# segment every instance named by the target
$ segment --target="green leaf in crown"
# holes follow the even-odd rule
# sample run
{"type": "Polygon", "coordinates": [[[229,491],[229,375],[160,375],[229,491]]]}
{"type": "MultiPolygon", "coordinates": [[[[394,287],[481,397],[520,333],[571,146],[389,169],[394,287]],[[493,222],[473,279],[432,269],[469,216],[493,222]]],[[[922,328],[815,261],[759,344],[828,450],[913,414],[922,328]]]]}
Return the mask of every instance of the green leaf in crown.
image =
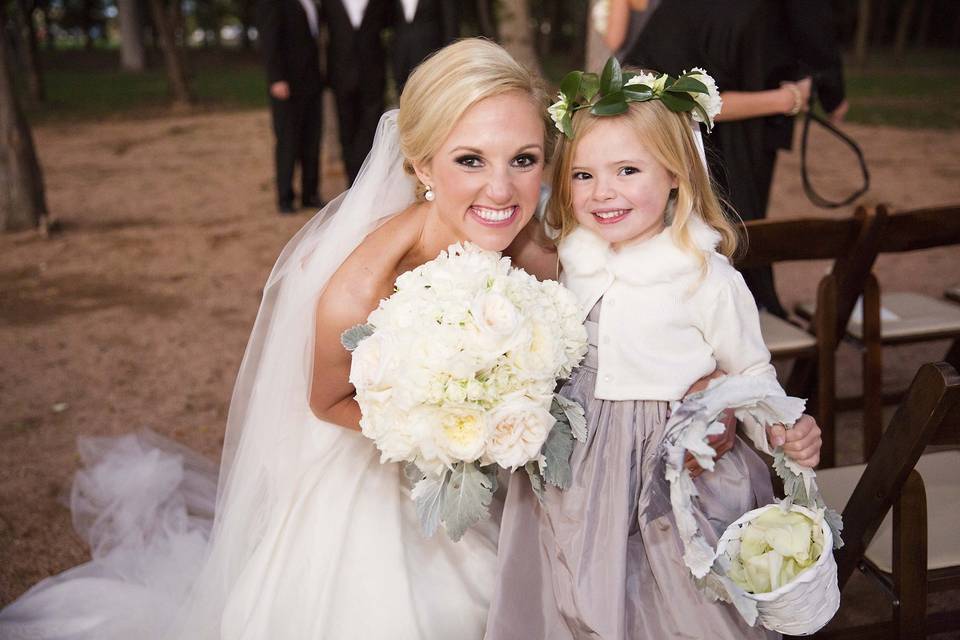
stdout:
{"type": "Polygon", "coordinates": [[[622,69],[616,58],[610,57],[600,75],[576,70],[567,74],[561,82],[557,101],[549,107],[548,111],[558,130],[569,138],[573,138],[572,123],[573,114],[581,109],[589,108],[591,114],[597,116],[619,115],[627,111],[629,103],[661,100],[673,112],[690,114],[695,121],[705,123],[708,131],[712,130],[714,120],[722,108],[722,102],[715,81],[704,70],[696,68],[675,78],[667,74],[639,73],[622,69]]]}

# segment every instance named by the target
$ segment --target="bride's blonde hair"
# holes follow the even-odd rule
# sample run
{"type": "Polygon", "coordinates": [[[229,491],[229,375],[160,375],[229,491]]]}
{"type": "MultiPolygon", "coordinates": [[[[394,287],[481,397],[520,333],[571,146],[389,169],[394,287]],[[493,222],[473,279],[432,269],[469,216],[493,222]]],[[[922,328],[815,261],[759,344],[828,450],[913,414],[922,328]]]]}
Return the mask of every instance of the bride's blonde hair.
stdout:
{"type": "Polygon", "coordinates": [[[697,253],[705,268],[706,258],[693,242],[688,225],[692,216],[699,215],[702,220],[720,234],[721,239],[718,249],[726,256],[733,257],[737,249],[738,235],[732,223],[726,216],[697,150],[689,114],[672,112],[658,99],[644,102],[631,102],[624,114],[613,116],[593,116],[587,108],[576,112],[572,119],[573,138],[560,137],[553,160],[552,195],[548,207],[547,222],[562,238],[577,226],[571,197],[572,164],[578,141],[591,131],[601,119],[621,119],[633,129],[644,146],[677,180],[676,194],[671,196],[672,213],[667,221],[677,245],[692,253],[697,253]]]}
{"type": "MultiPolygon", "coordinates": [[[[497,44],[481,38],[471,38],[458,41],[438,51],[418,66],[410,76],[400,97],[398,123],[401,150],[405,157],[404,169],[413,175],[413,166],[427,164],[446,139],[461,116],[474,104],[483,99],[517,90],[527,96],[544,119],[545,136],[550,131],[545,112],[546,94],[538,77],[519,63],[505,50],[497,44]]],[[[423,185],[418,185],[417,195],[421,198],[425,189],[423,185]]]]}

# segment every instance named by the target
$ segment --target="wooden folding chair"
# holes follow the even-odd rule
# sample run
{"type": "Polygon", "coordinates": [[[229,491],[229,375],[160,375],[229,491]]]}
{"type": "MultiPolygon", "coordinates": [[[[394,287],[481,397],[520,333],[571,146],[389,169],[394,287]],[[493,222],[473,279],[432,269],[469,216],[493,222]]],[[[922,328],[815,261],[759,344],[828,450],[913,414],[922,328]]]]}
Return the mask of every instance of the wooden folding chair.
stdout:
{"type": "Polygon", "coordinates": [[[835,465],[835,352],[841,336],[875,260],[884,217],[860,207],[851,218],[839,219],[806,218],[802,219],[749,221],[745,225],[749,243],[745,254],[736,265],[745,268],[770,265],[778,262],[826,259],[834,260],[830,273],[822,278],[818,286],[816,315],[808,331],[766,312],[761,312],[761,328],[766,345],[774,358],[796,358],[786,388],[790,395],[813,398],[810,408],[814,414],[823,433],[823,446],[821,452],[821,466],[827,467],[835,465]]]}
{"type": "Polygon", "coordinates": [[[960,284],[958,284],[947,288],[944,292],[944,297],[951,300],[955,302],[960,302],[960,284]]]}
{"type": "MultiPolygon", "coordinates": [[[[862,318],[854,318],[845,326],[845,335],[851,341],[861,346],[864,356],[863,389],[865,459],[869,457],[879,441],[882,428],[882,414],[884,402],[896,402],[902,394],[883,395],[882,347],[951,338],[952,344],[944,360],[960,368],[960,306],[937,297],[910,292],[889,292],[881,295],[876,278],[870,274],[864,285],[862,318]]],[[[886,217],[879,245],[879,253],[899,253],[960,244],[960,206],[933,208],[891,213],[881,204],[877,209],[878,215],[886,217]]],[[[802,305],[796,310],[801,316],[811,317],[811,305],[802,305]]]]}
{"type": "Polygon", "coordinates": [[[927,592],[960,588],[960,537],[957,533],[957,514],[960,507],[960,448],[924,453],[927,445],[960,445],[960,376],[949,363],[927,364],[921,367],[868,464],[818,470],[817,482],[828,505],[846,504],[843,511],[845,546],[836,552],[840,591],[857,568],[877,582],[892,600],[893,622],[877,622],[859,628],[822,631],[817,637],[838,638],[925,638],[925,634],[960,629],[960,611],[926,616],[927,592]]]}

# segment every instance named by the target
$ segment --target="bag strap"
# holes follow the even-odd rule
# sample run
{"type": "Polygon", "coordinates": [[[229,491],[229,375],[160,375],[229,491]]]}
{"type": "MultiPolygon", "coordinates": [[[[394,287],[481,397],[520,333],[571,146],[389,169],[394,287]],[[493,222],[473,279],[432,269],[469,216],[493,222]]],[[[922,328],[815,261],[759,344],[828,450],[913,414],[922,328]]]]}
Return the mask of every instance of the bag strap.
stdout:
{"type": "Polygon", "coordinates": [[[870,186],[870,177],[867,165],[862,150],[854,140],[835,126],[827,119],[814,112],[813,106],[816,102],[816,87],[815,82],[811,92],[808,107],[804,116],[801,145],[801,175],[804,192],[812,203],[821,208],[837,208],[849,205],[868,191],[870,186]],[[854,151],[858,161],[863,181],[863,185],[843,199],[834,201],[820,195],[813,187],[809,177],[807,158],[810,126],[812,122],[816,122],[854,151]]]}

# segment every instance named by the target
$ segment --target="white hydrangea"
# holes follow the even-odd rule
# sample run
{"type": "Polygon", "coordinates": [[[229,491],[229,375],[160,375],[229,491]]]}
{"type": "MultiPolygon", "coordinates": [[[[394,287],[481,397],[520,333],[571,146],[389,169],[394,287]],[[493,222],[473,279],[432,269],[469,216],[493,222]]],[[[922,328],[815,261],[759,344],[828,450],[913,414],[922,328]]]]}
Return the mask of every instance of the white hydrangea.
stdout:
{"type": "Polygon", "coordinates": [[[383,461],[414,462],[425,474],[440,474],[460,462],[482,461],[514,469],[536,459],[555,421],[549,410],[557,378],[567,377],[586,352],[586,336],[573,295],[555,281],[540,282],[520,269],[511,268],[509,259],[470,244],[454,245],[435,259],[397,278],[396,291],[367,318],[375,330],[354,349],[350,375],[362,413],[361,431],[378,445],[383,461]]]}
{"type": "MultiPolygon", "coordinates": [[[[715,81],[704,69],[694,67],[688,75],[700,81],[708,88],[708,94],[697,93],[691,95],[707,114],[708,120],[706,123],[708,130],[713,128],[715,118],[722,111],[722,100],[715,81]]],[[[698,111],[693,111],[692,114],[693,119],[698,122],[705,122],[698,111]]]]}

